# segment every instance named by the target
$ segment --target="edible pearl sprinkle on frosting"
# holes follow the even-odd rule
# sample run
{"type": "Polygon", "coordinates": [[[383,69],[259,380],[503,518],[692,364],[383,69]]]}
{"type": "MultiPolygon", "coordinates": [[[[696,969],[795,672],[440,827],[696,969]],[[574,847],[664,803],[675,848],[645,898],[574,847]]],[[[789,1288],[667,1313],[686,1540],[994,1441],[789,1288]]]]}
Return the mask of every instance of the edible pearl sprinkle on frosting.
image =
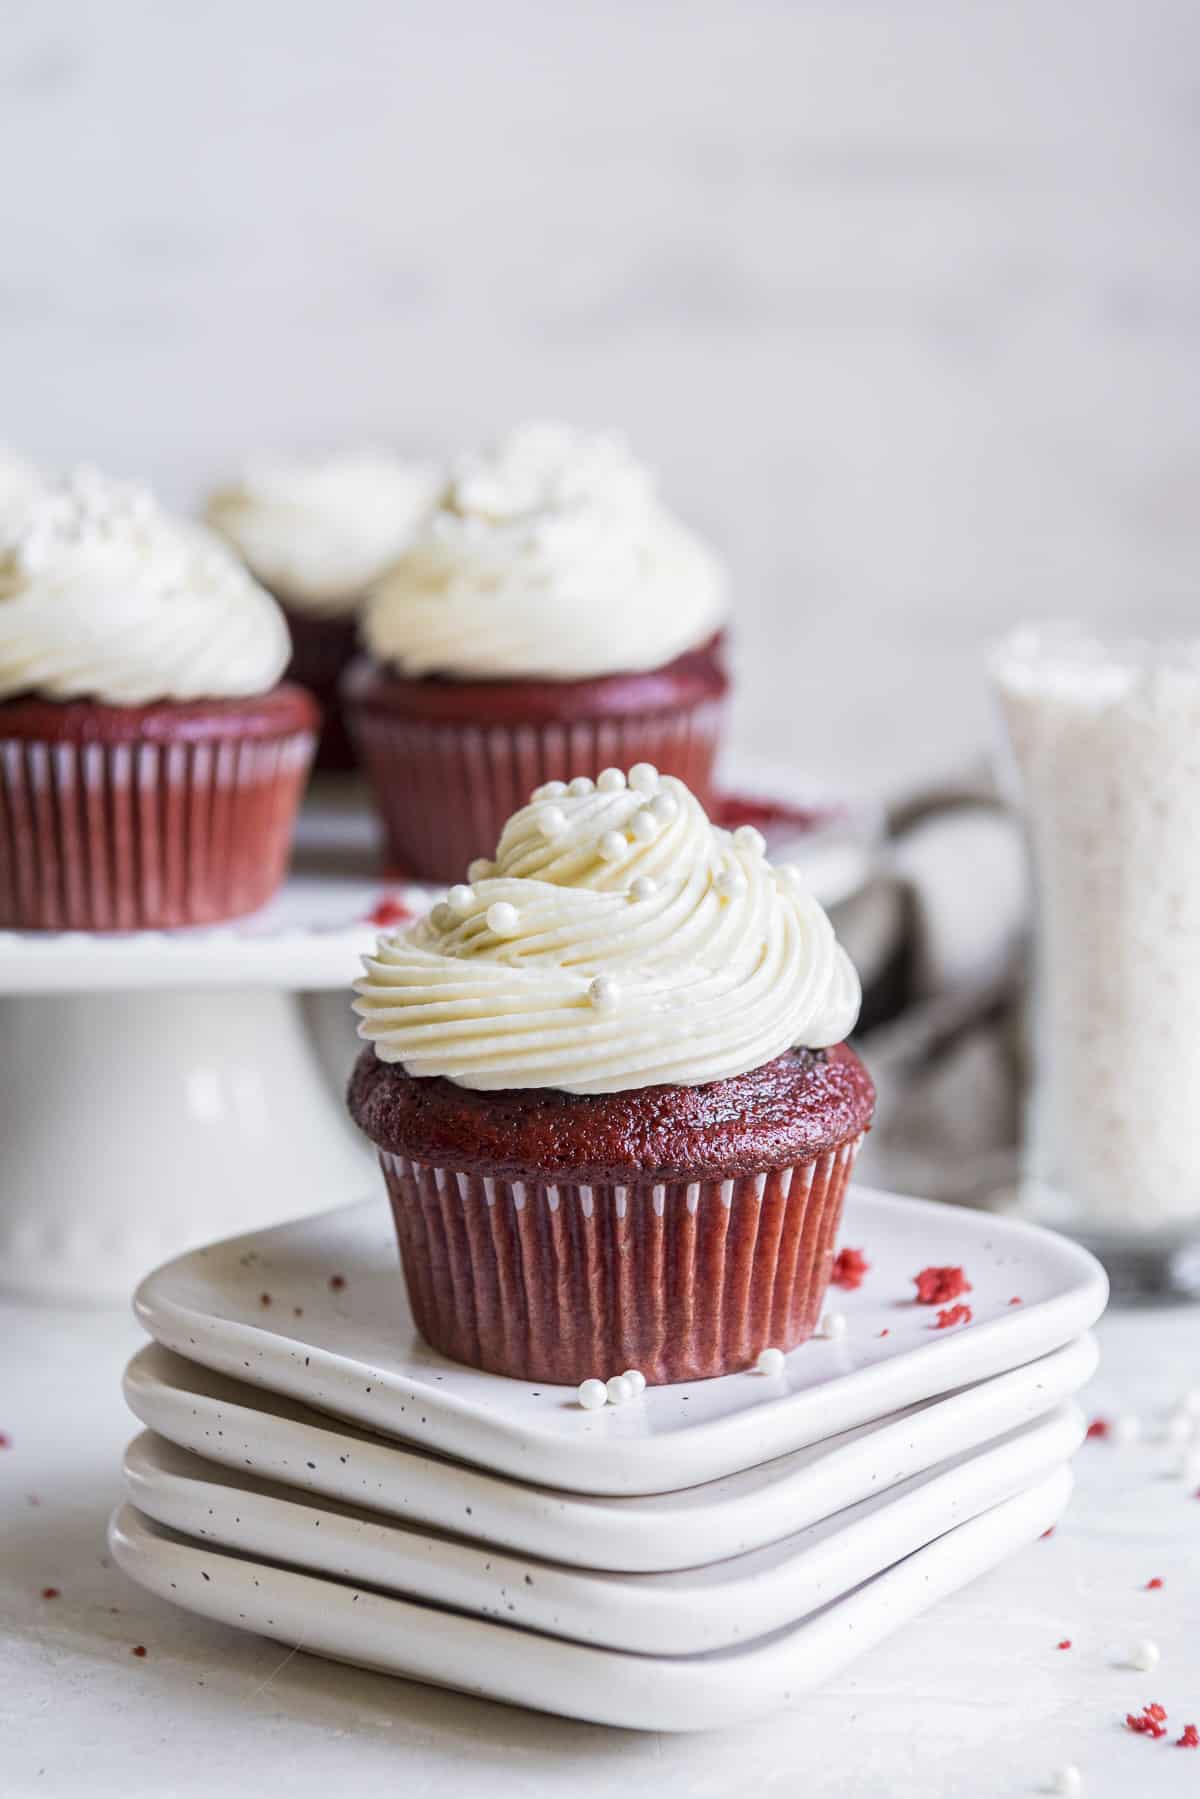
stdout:
{"type": "Polygon", "coordinates": [[[831,1341],[839,1341],[847,1335],[848,1323],[845,1314],[837,1311],[830,1311],[823,1316],[820,1328],[822,1336],[831,1341]]]}
{"type": "Polygon", "coordinates": [[[233,545],[255,575],[299,610],[325,616],[350,615],[357,607],[367,586],[399,556],[438,493],[439,476],[431,466],[413,463],[384,450],[365,450],[317,458],[261,460],[249,466],[238,480],[216,491],[207,502],[207,522],[233,545]]]}
{"type": "Polygon", "coordinates": [[[607,1391],[605,1383],[594,1377],[581,1382],[577,1390],[577,1401],[583,1409],[589,1411],[600,1410],[607,1402],[607,1391]]]}
{"type": "Polygon", "coordinates": [[[631,820],[645,808],[644,787],[633,784],[534,799],[507,823],[492,863],[473,865],[463,909],[449,906],[384,941],[356,984],[359,1030],[384,1061],[400,1063],[414,1076],[442,1076],[474,1089],[549,1088],[575,1093],[605,1093],[662,1084],[697,1085],[755,1069],[793,1046],[820,1048],[841,1041],[857,1020],[859,982],[822,909],[795,878],[778,880],[766,859],[711,824],[698,802],[678,779],[653,776],[678,809],[649,842],[630,841],[631,820]],[[542,817],[551,804],[566,814],[565,830],[548,839],[542,817]],[[732,863],[740,873],[736,894],[722,898],[717,877],[732,863]],[[634,880],[653,882],[630,904],[634,880]],[[622,846],[619,860],[608,857],[613,838],[622,846]]]}
{"type": "Polygon", "coordinates": [[[761,1350],[755,1365],[758,1373],[768,1376],[775,1376],[782,1372],[785,1360],[783,1352],[775,1346],[761,1350]]]}
{"type": "Polygon", "coordinates": [[[219,539],[203,527],[163,513],[147,490],[82,470],[63,480],[43,482],[26,501],[0,510],[0,699],[29,692],[53,699],[91,698],[115,706],[258,694],[276,685],[290,657],[290,642],[282,612],[219,539]]]}
{"type": "Polygon", "coordinates": [[[725,572],[710,551],[660,504],[651,478],[615,436],[581,434],[559,424],[532,424],[519,429],[494,448],[462,459],[401,555],[374,585],[364,612],[364,634],[374,657],[411,675],[440,674],[461,678],[570,680],[658,668],[707,642],[721,626],[726,612],[725,572]]]}

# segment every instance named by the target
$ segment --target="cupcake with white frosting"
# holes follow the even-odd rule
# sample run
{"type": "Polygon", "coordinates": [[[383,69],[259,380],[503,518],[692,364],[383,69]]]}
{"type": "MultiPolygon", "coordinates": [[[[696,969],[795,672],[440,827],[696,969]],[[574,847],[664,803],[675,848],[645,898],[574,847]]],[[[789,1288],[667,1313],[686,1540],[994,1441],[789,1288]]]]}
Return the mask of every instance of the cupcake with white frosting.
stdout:
{"type": "Polygon", "coordinates": [[[306,459],[276,457],[253,462],[237,479],[211,493],[206,504],[206,519],[235,549],[255,577],[279,600],[289,623],[293,650],[288,676],[315,693],[325,716],[317,759],[319,768],[349,769],[354,760],[337,697],[338,681],[357,649],[357,617],[369,585],[400,554],[420,517],[436,496],[437,476],[431,467],[383,450],[363,450],[306,459]]]}
{"type": "Polygon", "coordinates": [[[415,1322],[427,1341],[453,1359],[517,1378],[572,1384],[637,1368],[652,1382],[698,1379],[751,1366],[765,1348],[791,1349],[814,1331],[828,1283],[843,1195],[875,1098],[868,1076],[844,1040],[858,1016],[860,983],[826,916],[792,869],[771,867],[758,831],[716,829],[685,784],[643,766],[542,786],[505,826],[493,859],[478,861],[425,920],[380,942],[356,988],[363,1050],[350,1087],[351,1113],[377,1147],[393,1210],[415,1322]]]}
{"type": "Polygon", "coordinates": [[[200,526],[165,515],[146,491],[83,470],[62,481],[42,481],[11,507],[0,506],[0,927],[125,930],[212,922],[254,910],[269,898],[286,872],[292,827],[315,741],[318,707],[301,688],[279,684],[291,650],[281,610],[216,537],[200,526]]]}
{"type": "Polygon", "coordinates": [[[613,436],[586,436],[559,425],[529,425],[492,449],[461,459],[392,568],[374,584],[361,624],[368,656],[352,666],[344,686],[348,716],[387,831],[390,856],[399,868],[428,879],[452,879],[478,844],[492,840],[534,784],[646,759],[682,779],[707,805],[727,679],[719,642],[727,613],[724,569],[705,545],[661,504],[650,475],[613,436]]]}

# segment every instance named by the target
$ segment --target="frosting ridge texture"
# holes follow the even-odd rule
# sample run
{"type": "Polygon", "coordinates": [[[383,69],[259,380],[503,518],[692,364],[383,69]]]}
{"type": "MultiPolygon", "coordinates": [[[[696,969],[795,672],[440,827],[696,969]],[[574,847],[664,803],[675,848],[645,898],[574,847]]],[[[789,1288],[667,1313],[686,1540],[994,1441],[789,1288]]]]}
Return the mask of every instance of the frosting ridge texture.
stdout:
{"type": "Polygon", "coordinates": [[[859,981],[826,916],[791,868],[772,869],[756,830],[718,830],[683,783],[639,764],[628,776],[609,769],[597,779],[547,783],[506,825],[493,861],[479,861],[431,914],[403,934],[381,940],[356,988],[360,1031],[384,1062],[399,1062],[413,1076],[441,1076],[474,1089],[551,1088],[574,1094],[600,1094],[662,1084],[697,1086],[757,1069],[794,1046],[816,1049],[836,1044],[853,1028],[861,1001],[859,981]]]}

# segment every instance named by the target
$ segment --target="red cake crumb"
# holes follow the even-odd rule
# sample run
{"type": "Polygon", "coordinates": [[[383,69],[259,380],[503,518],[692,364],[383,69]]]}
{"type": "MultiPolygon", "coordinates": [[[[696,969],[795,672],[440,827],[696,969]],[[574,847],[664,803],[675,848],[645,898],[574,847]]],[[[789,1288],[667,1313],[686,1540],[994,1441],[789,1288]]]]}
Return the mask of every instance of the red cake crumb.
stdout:
{"type": "Polygon", "coordinates": [[[890,1333],[889,1329],[886,1326],[877,1333],[879,1338],[886,1338],[890,1333]]]}
{"type": "Polygon", "coordinates": [[[964,1304],[958,1304],[938,1312],[936,1323],[932,1328],[940,1330],[971,1322],[973,1316],[971,1308],[964,1304]]]}
{"type": "Polygon", "coordinates": [[[343,1290],[346,1284],[345,1277],[339,1274],[335,1274],[329,1278],[329,1286],[331,1290],[338,1291],[343,1290]]]}
{"type": "Polygon", "coordinates": [[[1009,1307],[1021,1305],[1024,1302],[1020,1296],[1014,1296],[1009,1299],[1008,1303],[1009,1307]]]}
{"type": "Polygon", "coordinates": [[[1166,1710],[1160,1703],[1152,1703],[1143,1707],[1144,1714],[1158,1722],[1164,1722],[1168,1715],[1166,1710]]]}
{"type": "Polygon", "coordinates": [[[41,1596],[43,1600],[53,1600],[60,1597],[60,1590],[52,1586],[47,1586],[41,1590],[41,1596]]]}
{"type": "Polygon", "coordinates": [[[1041,1540],[1045,1540],[1054,1536],[1056,1526],[1051,1526],[1041,1534],[1041,1540]]]}
{"type": "Polygon", "coordinates": [[[398,924],[415,916],[410,908],[395,896],[385,896],[367,916],[366,922],[384,928],[398,924]]]}
{"type": "Polygon", "coordinates": [[[928,1305],[940,1305],[957,1299],[963,1294],[973,1290],[961,1266],[929,1266],[913,1278],[917,1291],[916,1297],[917,1303],[928,1305]]]}
{"type": "Polygon", "coordinates": [[[1164,1582],[1161,1577],[1152,1577],[1146,1584],[1146,1590],[1157,1590],[1163,1588],[1164,1582]]]}
{"type": "Polygon", "coordinates": [[[1062,1639],[1055,1645],[1059,1651],[1072,1649],[1072,1639],[1062,1639]]]}
{"type": "Polygon", "coordinates": [[[861,1286],[870,1266],[861,1250],[852,1248],[844,1248],[838,1252],[835,1259],[830,1283],[846,1290],[855,1290],[861,1286]]]}
{"type": "Polygon", "coordinates": [[[1193,1722],[1185,1725],[1182,1735],[1176,1741],[1176,1746],[1195,1748],[1200,1747],[1200,1733],[1193,1722]]]}
{"type": "Polygon", "coordinates": [[[267,1292],[263,1292],[260,1296],[260,1303],[264,1308],[270,1306],[272,1302],[271,1295],[267,1292]]]}
{"type": "Polygon", "coordinates": [[[11,1439],[5,1432],[0,1432],[0,1450],[11,1448],[11,1439]]]}
{"type": "Polygon", "coordinates": [[[1102,1417],[1097,1417],[1088,1424],[1086,1435],[1087,1439],[1104,1439],[1109,1436],[1111,1427],[1109,1421],[1102,1417]]]}
{"type": "Polygon", "coordinates": [[[147,1648],[143,1645],[137,1645],[132,1647],[130,1652],[134,1657],[144,1658],[147,1654],[147,1648]]]}

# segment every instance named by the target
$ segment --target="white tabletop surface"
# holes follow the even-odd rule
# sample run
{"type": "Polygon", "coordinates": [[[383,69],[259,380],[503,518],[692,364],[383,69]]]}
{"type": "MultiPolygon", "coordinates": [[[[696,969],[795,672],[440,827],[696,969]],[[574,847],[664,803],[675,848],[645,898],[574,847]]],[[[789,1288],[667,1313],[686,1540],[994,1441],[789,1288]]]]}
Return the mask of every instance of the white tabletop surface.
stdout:
{"type": "Polygon", "coordinates": [[[1200,1502],[1174,1470],[1181,1454],[1150,1437],[1155,1420],[1200,1374],[1200,1313],[1183,1309],[1113,1313],[1099,1327],[1105,1361],[1085,1402],[1091,1415],[1138,1414],[1147,1435],[1130,1447],[1090,1441],[1079,1454],[1077,1498],[1060,1529],[871,1653],[829,1687],[751,1729],[684,1738],[627,1734],[513,1710],[342,1667],[184,1615],[133,1586],[107,1560],[103,1529],[119,1490],[120,1449],[136,1428],[120,1400],[119,1373],[141,1334],[122,1314],[0,1307],[0,1614],[0,1792],[8,1796],[186,1799],[288,1792],[289,1799],[515,1797],[568,1791],[573,1799],[603,1795],[767,1799],[809,1793],[859,1799],[979,1799],[1037,1792],[1064,1762],[1080,1766],[1088,1799],[1200,1793],[1200,1753],[1173,1746],[1185,1721],[1200,1721],[1200,1502]],[[1121,1719],[1151,1700],[1167,1706],[1171,1731],[1161,1742],[1129,1734],[1121,1719]],[[1149,1636],[1162,1649],[1159,1670],[1147,1675],[1117,1664],[1134,1641],[1149,1636]]]}

